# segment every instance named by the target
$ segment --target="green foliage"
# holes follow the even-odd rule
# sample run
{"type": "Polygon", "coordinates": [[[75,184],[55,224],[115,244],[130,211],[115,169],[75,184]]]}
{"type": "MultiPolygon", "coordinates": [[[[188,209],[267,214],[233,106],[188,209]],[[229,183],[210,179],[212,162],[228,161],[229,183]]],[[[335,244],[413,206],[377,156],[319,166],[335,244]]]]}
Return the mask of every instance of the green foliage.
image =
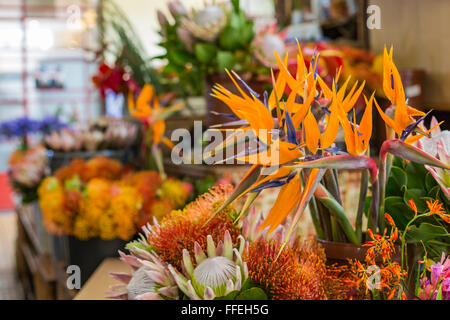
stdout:
{"type": "Polygon", "coordinates": [[[268,296],[267,295],[263,289],[257,286],[248,278],[244,283],[240,291],[233,291],[226,296],[222,297],[215,298],[215,300],[268,300],[268,296]]]}
{"type": "Polygon", "coordinates": [[[147,56],[140,39],[126,15],[116,4],[113,0],[106,0],[102,2],[101,14],[99,16],[99,22],[101,26],[100,31],[100,37],[105,46],[103,54],[103,59],[106,56],[114,56],[115,62],[119,62],[123,67],[127,67],[131,69],[132,76],[141,87],[149,83],[153,85],[157,92],[163,92],[164,88],[160,74],[150,65],[151,60],[147,56]]]}
{"type": "MultiPolygon", "coordinates": [[[[407,224],[413,218],[415,213],[408,205],[408,200],[413,199],[419,214],[428,213],[427,201],[431,201],[438,200],[443,203],[443,209],[449,212],[450,205],[438,184],[432,176],[423,165],[394,157],[387,184],[385,202],[385,211],[391,215],[400,231],[404,232],[407,224]]],[[[407,232],[406,241],[409,243],[423,243],[430,257],[438,257],[443,250],[450,245],[449,225],[436,215],[417,219],[407,232]]]]}
{"type": "Polygon", "coordinates": [[[255,74],[267,72],[253,57],[252,41],[255,35],[253,20],[247,18],[244,12],[239,6],[239,0],[232,0],[233,7],[227,14],[227,22],[215,41],[210,42],[191,35],[187,44],[186,39],[182,39],[177,32],[180,28],[186,30],[183,25],[182,17],[174,17],[174,22],[166,24],[160,32],[163,39],[159,44],[167,53],[155,58],[165,59],[167,63],[163,70],[163,74],[172,77],[168,85],[181,96],[198,95],[203,94],[205,80],[206,75],[223,72],[227,69],[232,69],[238,72],[249,72],[255,74]]]}

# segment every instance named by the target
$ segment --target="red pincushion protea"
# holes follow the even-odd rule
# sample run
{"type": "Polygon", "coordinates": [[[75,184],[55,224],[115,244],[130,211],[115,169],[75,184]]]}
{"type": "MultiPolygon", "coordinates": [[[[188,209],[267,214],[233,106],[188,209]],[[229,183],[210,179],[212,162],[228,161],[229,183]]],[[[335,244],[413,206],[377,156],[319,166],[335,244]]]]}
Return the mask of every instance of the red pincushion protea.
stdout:
{"type": "Polygon", "coordinates": [[[190,254],[194,255],[194,243],[197,242],[204,251],[206,248],[207,236],[211,235],[213,240],[217,243],[222,240],[227,230],[229,231],[234,245],[240,233],[239,229],[233,224],[232,214],[236,212],[233,208],[227,207],[214,217],[210,222],[206,223],[214,212],[223,202],[232,190],[232,186],[225,186],[212,187],[209,192],[201,196],[194,202],[190,204],[182,211],[175,211],[163,219],[159,225],[156,221],[154,225],[149,227],[150,231],[148,238],[148,242],[152,247],[165,262],[172,265],[180,271],[182,264],[183,249],[187,249],[190,254]]]}
{"type": "Polygon", "coordinates": [[[302,245],[296,248],[292,248],[287,246],[280,252],[282,243],[274,239],[267,240],[263,238],[249,245],[248,250],[244,253],[243,260],[247,263],[250,279],[258,285],[263,287],[270,298],[276,300],[321,299],[326,299],[322,280],[326,272],[325,263],[322,252],[314,245],[302,245]]]}

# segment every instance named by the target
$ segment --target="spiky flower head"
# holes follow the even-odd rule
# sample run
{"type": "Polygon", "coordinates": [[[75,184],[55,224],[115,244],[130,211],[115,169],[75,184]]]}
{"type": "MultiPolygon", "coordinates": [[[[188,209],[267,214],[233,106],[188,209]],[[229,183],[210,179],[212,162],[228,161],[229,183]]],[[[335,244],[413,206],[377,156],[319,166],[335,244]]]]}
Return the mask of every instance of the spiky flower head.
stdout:
{"type": "Polygon", "coordinates": [[[185,28],[194,36],[202,40],[210,42],[214,41],[225,26],[227,22],[228,16],[227,18],[228,10],[223,3],[215,3],[215,1],[198,10],[194,9],[186,16],[182,18],[182,22],[185,28]]]}
{"type": "MultiPolygon", "coordinates": [[[[168,270],[166,265],[156,253],[152,252],[149,245],[144,236],[141,235],[141,239],[137,240],[126,245],[131,255],[127,255],[119,250],[121,260],[128,264],[132,268],[132,273],[110,273],[111,276],[123,283],[117,285],[111,286],[107,293],[109,298],[136,300],[149,300],[172,299],[178,299],[178,288],[173,277],[168,270]]],[[[143,232],[149,232],[145,228],[143,232]]]]}
{"type": "Polygon", "coordinates": [[[183,249],[187,249],[190,254],[194,254],[194,243],[197,242],[202,249],[206,249],[207,237],[209,235],[217,242],[224,238],[225,231],[229,230],[233,243],[236,243],[237,239],[240,234],[239,228],[233,222],[236,211],[232,206],[228,206],[207,223],[206,223],[215,211],[221,205],[231,192],[232,187],[223,185],[211,188],[208,193],[202,195],[195,201],[186,206],[183,210],[174,211],[167,216],[163,218],[161,222],[154,221],[154,225],[148,225],[149,232],[148,239],[149,243],[162,259],[176,268],[181,268],[182,263],[183,249]]]}
{"type": "Polygon", "coordinates": [[[241,255],[245,247],[245,240],[241,236],[239,248],[233,248],[233,244],[230,233],[226,231],[224,236],[224,241],[219,241],[217,247],[209,234],[207,238],[207,248],[206,255],[197,241],[194,245],[195,256],[195,262],[191,260],[191,257],[188,250],[183,249],[183,265],[184,275],[175,269],[173,266],[169,265],[169,269],[181,291],[192,300],[211,300],[217,297],[223,297],[236,290],[240,290],[243,282],[247,279],[248,275],[247,265],[242,260],[241,255]]]}
{"type": "Polygon", "coordinates": [[[321,299],[326,298],[323,286],[322,278],[325,272],[325,260],[322,253],[316,245],[305,244],[292,248],[286,245],[281,251],[282,243],[274,239],[267,240],[263,238],[249,245],[248,249],[243,256],[243,260],[247,262],[249,273],[249,277],[254,283],[264,288],[270,299],[280,300],[321,299]]]}

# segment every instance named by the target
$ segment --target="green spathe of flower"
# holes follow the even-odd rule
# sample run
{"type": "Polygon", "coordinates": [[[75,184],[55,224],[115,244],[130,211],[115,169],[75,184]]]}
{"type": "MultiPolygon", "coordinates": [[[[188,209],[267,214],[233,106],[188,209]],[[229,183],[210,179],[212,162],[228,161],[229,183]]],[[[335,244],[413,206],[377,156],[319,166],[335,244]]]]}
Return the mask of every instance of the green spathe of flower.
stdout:
{"type": "Polygon", "coordinates": [[[194,247],[194,258],[197,266],[195,267],[188,251],[183,249],[183,265],[185,273],[184,275],[179,272],[169,264],[169,269],[181,291],[189,298],[195,300],[211,300],[217,297],[223,297],[234,291],[240,291],[243,283],[248,277],[248,272],[247,265],[242,260],[241,255],[245,247],[245,240],[241,236],[239,248],[233,248],[230,232],[226,231],[224,237],[224,242],[220,241],[216,247],[211,236],[207,236],[207,242],[206,255],[200,246],[196,241],[194,247]]]}

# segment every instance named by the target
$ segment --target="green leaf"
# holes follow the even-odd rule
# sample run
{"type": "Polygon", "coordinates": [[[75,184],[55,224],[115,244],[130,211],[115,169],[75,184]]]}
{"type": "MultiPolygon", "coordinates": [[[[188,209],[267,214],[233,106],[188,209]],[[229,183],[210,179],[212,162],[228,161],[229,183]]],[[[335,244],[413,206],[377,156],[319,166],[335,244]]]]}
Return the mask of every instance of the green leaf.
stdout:
{"type": "Polygon", "coordinates": [[[225,50],[232,50],[236,48],[239,44],[239,29],[232,28],[231,26],[228,26],[224,28],[219,36],[219,46],[225,50]]]}
{"type": "Polygon", "coordinates": [[[191,55],[184,52],[180,52],[179,50],[172,50],[167,53],[169,61],[170,61],[176,65],[181,66],[185,67],[186,63],[192,60],[192,56],[191,55]]]}
{"type": "Polygon", "coordinates": [[[426,211],[427,209],[426,200],[430,200],[426,197],[427,195],[424,189],[407,189],[404,195],[404,201],[406,205],[411,198],[414,200],[414,201],[417,207],[418,211],[422,213],[426,211]]]}
{"type": "Polygon", "coordinates": [[[257,287],[254,287],[250,289],[244,291],[236,297],[236,300],[267,300],[268,298],[266,294],[261,288],[257,287]]]}
{"type": "Polygon", "coordinates": [[[227,295],[222,297],[217,297],[213,300],[235,300],[237,295],[239,294],[239,291],[236,290],[231,292],[227,295]]]}
{"type": "Polygon", "coordinates": [[[231,69],[233,66],[234,62],[234,58],[232,53],[228,51],[218,51],[217,54],[217,66],[219,71],[222,72],[226,69],[231,69]]]}
{"type": "Polygon", "coordinates": [[[408,243],[425,242],[441,237],[450,236],[450,235],[444,227],[431,224],[427,223],[421,223],[419,227],[411,226],[406,234],[406,240],[408,243]]]}
{"type": "Polygon", "coordinates": [[[404,170],[396,166],[392,166],[388,182],[386,186],[386,194],[390,196],[402,196],[403,194],[402,187],[406,185],[407,185],[407,176],[404,170]]]}
{"type": "Polygon", "coordinates": [[[404,169],[405,167],[405,162],[402,158],[394,156],[393,165],[393,166],[400,167],[398,168],[404,169]]]}
{"type": "Polygon", "coordinates": [[[217,49],[215,45],[208,43],[196,43],[194,47],[194,51],[196,56],[199,61],[205,64],[211,63],[211,61],[215,58],[217,49]]]}
{"type": "Polygon", "coordinates": [[[406,170],[406,174],[408,178],[407,184],[408,188],[415,189],[425,189],[425,179],[426,175],[428,172],[424,167],[423,165],[415,163],[411,161],[407,164],[406,170]]]}
{"type": "Polygon", "coordinates": [[[428,192],[428,196],[432,198],[438,198],[439,196],[440,188],[438,185],[434,187],[428,192]]]}
{"type": "Polygon", "coordinates": [[[254,284],[253,281],[249,278],[247,278],[243,284],[241,290],[242,291],[244,291],[256,286],[255,282],[254,284]]]}
{"type": "Polygon", "coordinates": [[[391,197],[386,197],[385,202],[385,212],[390,214],[394,220],[397,226],[400,230],[404,230],[409,221],[413,218],[414,214],[412,210],[405,203],[402,197],[393,196],[391,197]]]}
{"type": "Polygon", "coordinates": [[[425,184],[427,192],[431,191],[434,187],[438,185],[435,179],[430,172],[428,172],[425,179],[425,184]]]}
{"type": "Polygon", "coordinates": [[[442,295],[442,284],[441,284],[438,291],[436,298],[436,300],[443,300],[442,295]]]}
{"type": "Polygon", "coordinates": [[[244,46],[252,41],[252,40],[254,36],[254,32],[253,23],[247,23],[244,27],[240,29],[239,37],[239,41],[240,45],[244,46]]]}

